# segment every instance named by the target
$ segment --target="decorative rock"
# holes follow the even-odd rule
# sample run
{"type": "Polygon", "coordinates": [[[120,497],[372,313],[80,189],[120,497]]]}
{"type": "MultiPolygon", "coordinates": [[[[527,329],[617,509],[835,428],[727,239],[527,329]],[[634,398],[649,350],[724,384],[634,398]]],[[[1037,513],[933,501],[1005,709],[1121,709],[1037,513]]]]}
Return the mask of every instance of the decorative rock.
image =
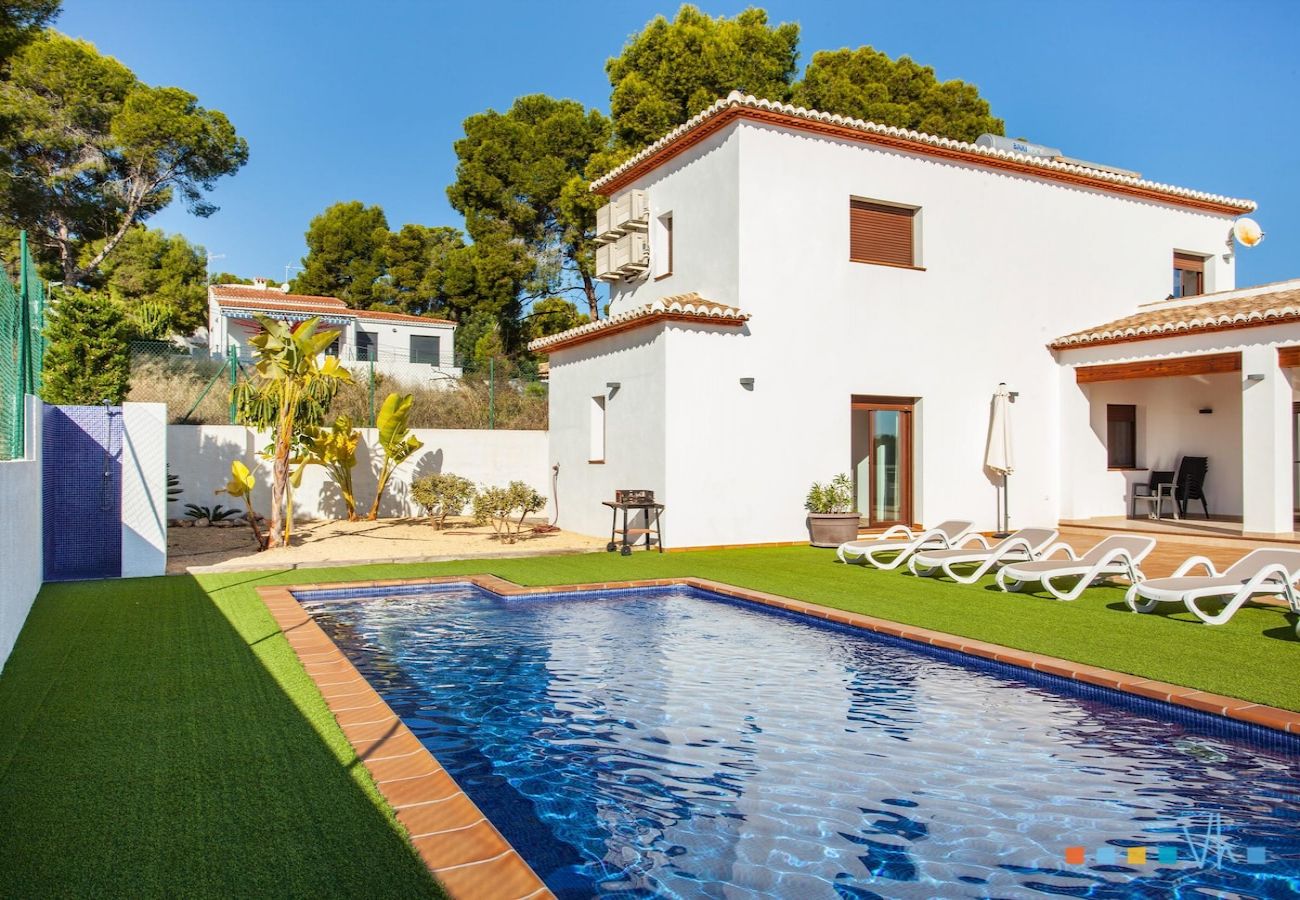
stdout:
{"type": "Polygon", "coordinates": [[[198,519],[193,522],[193,527],[209,527],[211,523],[206,519],[198,519]]]}

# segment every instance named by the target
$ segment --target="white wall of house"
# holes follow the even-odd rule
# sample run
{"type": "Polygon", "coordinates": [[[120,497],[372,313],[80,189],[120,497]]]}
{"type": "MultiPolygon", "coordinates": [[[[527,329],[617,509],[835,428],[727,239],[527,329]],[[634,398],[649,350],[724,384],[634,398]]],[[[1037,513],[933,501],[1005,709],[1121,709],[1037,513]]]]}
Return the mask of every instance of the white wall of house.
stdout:
{"type": "Polygon", "coordinates": [[[567,402],[551,404],[549,449],[544,449],[551,464],[558,464],[559,526],[584,534],[609,535],[612,512],[600,503],[613,499],[616,488],[649,489],[663,497],[666,485],[665,385],[666,349],[675,327],[660,325],[611,337],[598,345],[586,344],[553,355],[550,394],[560,393],[567,402]],[[593,408],[597,397],[605,397],[603,462],[593,460],[593,432],[598,425],[593,408]],[[555,359],[564,359],[563,366],[555,367],[555,359]]]}
{"type": "Polygon", "coordinates": [[[1125,514],[1126,482],[1145,479],[1148,473],[1107,472],[1105,438],[1105,404],[1134,402],[1138,407],[1139,464],[1172,470],[1181,454],[1208,456],[1207,493],[1213,515],[1243,516],[1247,532],[1262,534],[1291,533],[1296,474],[1292,446],[1294,425],[1293,402],[1300,400],[1296,371],[1278,367],[1277,347],[1300,345],[1300,323],[1066,349],[1058,353],[1060,364],[1062,518],[1074,519],[1125,514]],[[1242,372],[1217,375],[1145,379],[1077,385],[1075,371],[1078,366],[1128,363],[1224,352],[1242,353],[1242,372]],[[1200,415],[1199,408],[1213,408],[1212,415],[1200,415]]]}
{"type": "MultiPolygon", "coordinates": [[[[850,397],[855,394],[916,398],[914,519],[926,522],[969,516],[981,528],[995,525],[997,481],[983,469],[991,395],[1001,381],[1020,394],[1014,407],[1017,463],[1011,505],[1012,525],[1056,522],[1062,509],[1059,366],[1045,346],[1058,336],[1132,312],[1134,306],[1169,294],[1174,249],[1209,254],[1207,281],[1214,290],[1233,287],[1233,262],[1222,257],[1231,217],[851,142],[739,120],[629,186],[646,189],[652,220],[672,210],[675,272],[668,278],[647,277],[612,289],[614,312],[687,291],[739,307],[753,316],[744,332],[723,336],[672,329],[667,347],[665,500],[669,508],[669,545],[794,541],[806,536],[802,506],[809,484],[851,468],[850,397]],[[848,258],[850,197],[919,206],[920,270],[853,263],[848,258]],[[755,378],[754,391],[741,393],[740,377],[755,378]]],[[[564,388],[570,350],[551,355],[552,422],[575,419],[585,391],[564,388]]],[[[574,434],[554,428],[551,457],[572,459],[574,434]]],[[[610,342],[585,345],[584,368],[596,368],[610,342]]],[[[639,480],[651,479],[662,463],[650,456],[639,480]]]]}
{"type": "Polygon", "coordinates": [[[0,669],[8,659],[43,580],[41,432],[42,404],[34,397],[27,397],[25,417],[26,433],[24,459],[0,462],[0,497],[4,497],[4,508],[0,520],[0,608],[0,669]]]}
{"type": "Polygon", "coordinates": [[[122,475],[122,532],[121,575],[127,577],[162,575],[166,572],[167,544],[167,408],[165,403],[125,403],[122,408],[123,424],[122,475]]]}
{"type": "MultiPolygon", "coordinates": [[[[422,515],[410,495],[410,483],[419,476],[441,472],[458,474],[484,485],[503,485],[513,480],[524,480],[550,499],[552,491],[547,455],[547,431],[413,429],[413,433],[424,442],[424,447],[395,470],[379,510],[384,517],[422,515]]],[[[258,482],[253,501],[258,512],[269,516],[270,466],[257,454],[270,443],[270,434],[241,426],[173,425],[168,426],[168,460],[172,473],[178,476],[184,493],[171,507],[170,517],[182,517],[185,504],[240,506],[240,502],[213,492],[229,481],[231,461],[240,459],[252,468],[258,482]]],[[[323,469],[315,465],[305,471],[302,486],[294,492],[295,516],[304,519],[341,518],[346,513],[340,494],[323,469]]],[[[362,436],[353,482],[360,514],[365,514],[374,498],[379,460],[371,449],[376,444],[377,431],[361,428],[362,436]]]]}

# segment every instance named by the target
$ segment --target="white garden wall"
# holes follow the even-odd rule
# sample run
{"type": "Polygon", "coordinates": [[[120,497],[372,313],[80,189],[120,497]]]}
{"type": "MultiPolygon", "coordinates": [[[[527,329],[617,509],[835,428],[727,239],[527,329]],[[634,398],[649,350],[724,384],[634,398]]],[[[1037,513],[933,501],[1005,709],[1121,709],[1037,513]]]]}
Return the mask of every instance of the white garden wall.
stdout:
{"type": "Polygon", "coordinates": [[[26,402],[26,450],[24,460],[0,461],[0,597],[0,668],[7,660],[43,580],[41,435],[41,402],[29,396],[26,402]]]}
{"type": "MultiPolygon", "coordinates": [[[[421,511],[410,497],[410,482],[423,475],[444,472],[457,474],[483,485],[505,484],[513,480],[523,480],[552,500],[551,472],[547,459],[548,434],[544,431],[414,429],[414,433],[425,446],[397,469],[391,478],[379,513],[386,517],[421,515],[421,511]]],[[[168,427],[168,461],[171,472],[179,477],[183,494],[171,506],[170,517],[182,517],[185,504],[240,506],[240,502],[213,492],[229,481],[231,461],[239,458],[252,468],[258,482],[253,503],[260,514],[269,515],[270,466],[258,454],[270,441],[269,434],[241,426],[173,425],[168,427]]],[[[294,493],[295,518],[310,519],[342,518],[345,508],[340,494],[322,467],[312,466],[305,472],[302,484],[294,493]]],[[[365,515],[374,497],[380,460],[371,450],[378,436],[374,429],[361,429],[362,440],[353,477],[359,513],[365,515]]]]}

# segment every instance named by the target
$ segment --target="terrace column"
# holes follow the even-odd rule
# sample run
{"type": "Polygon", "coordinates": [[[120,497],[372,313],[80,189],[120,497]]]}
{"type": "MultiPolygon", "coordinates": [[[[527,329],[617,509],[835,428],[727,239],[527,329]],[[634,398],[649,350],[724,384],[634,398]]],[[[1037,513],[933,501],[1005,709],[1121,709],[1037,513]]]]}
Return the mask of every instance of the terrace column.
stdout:
{"type": "Polygon", "coordinates": [[[1275,345],[1247,346],[1242,355],[1242,446],[1243,532],[1247,534],[1273,535],[1293,532],[1292,467],[1292,389],[1287,372],[1280,367],[1275,345]]]}

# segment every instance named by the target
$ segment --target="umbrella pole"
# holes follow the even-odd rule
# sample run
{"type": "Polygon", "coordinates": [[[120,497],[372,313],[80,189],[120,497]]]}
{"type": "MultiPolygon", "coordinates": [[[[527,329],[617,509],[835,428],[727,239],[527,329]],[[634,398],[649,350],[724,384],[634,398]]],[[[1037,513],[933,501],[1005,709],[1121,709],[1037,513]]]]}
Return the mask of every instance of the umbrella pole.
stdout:
{"type": "Polygon", "coordinates": [[[1003,531],[1009,533],[1009,501],[1008,478],[1008,474],[1004,471],[1003,480],[1003,531]]]}

